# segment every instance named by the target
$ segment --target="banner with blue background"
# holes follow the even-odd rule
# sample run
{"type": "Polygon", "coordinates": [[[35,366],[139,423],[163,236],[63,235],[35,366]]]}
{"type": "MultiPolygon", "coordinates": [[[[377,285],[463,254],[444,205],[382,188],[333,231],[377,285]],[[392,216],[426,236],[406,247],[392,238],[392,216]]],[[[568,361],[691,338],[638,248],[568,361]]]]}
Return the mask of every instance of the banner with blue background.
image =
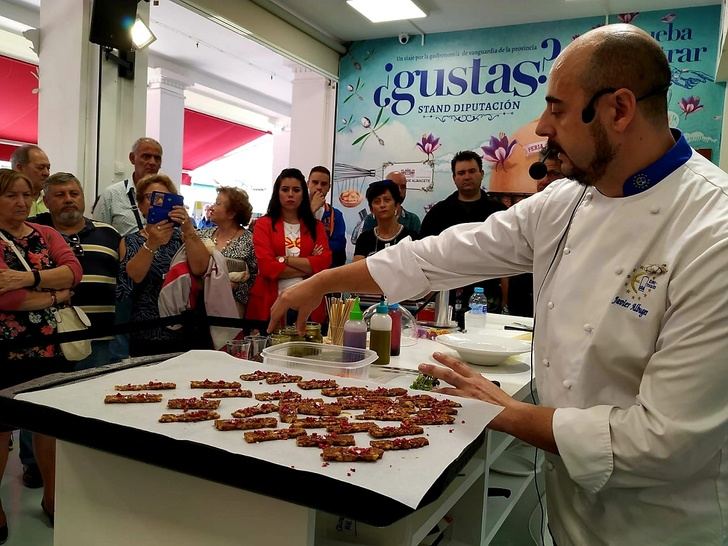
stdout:
{"type": "MultiPolygon", "coordinates": [[[[338,94],[332,202],[344,212],[350,256],[361,222],[369,211],[364,195],[368,184],[396,169],[405,173],[409,183],[404,207],[422,218],[432,205],[455,191],[449,162],[459,150],[473,150],[483,157],[484,171],[483,187],[495,192],[524,194],[535,192],[535,182],[526,174],[545,142],[533,132],[545,104],[547,76],[557,56],[575,37],[606,22],[604,17],[589,18],[426,35],[424,45],[416,34],[404,46],[395,38],[355,42],[341,62],[338,94]]],[[[669,98],[670,124],[684,132],[690,144],[718,162],[725,85],[713,83],[719,35],[720,5],[706,7],[613,15],[608,22],[629,22],[644,29],[659,41],[668,56],[673,73],[669,98]]]]}

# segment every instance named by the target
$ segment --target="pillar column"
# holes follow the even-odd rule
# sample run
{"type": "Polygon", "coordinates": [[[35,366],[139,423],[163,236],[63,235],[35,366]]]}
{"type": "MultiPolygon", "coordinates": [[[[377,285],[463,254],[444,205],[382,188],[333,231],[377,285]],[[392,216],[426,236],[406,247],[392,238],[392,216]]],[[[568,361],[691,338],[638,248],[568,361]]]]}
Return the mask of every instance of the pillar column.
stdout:
{"type": "Polygon", "coordinates": [[[290,167],[299,168],[306,176],[313,165],[323,165],[333,169],[334,124],[336,84],[332,80],[308,69],[300,68],[295,71],[292,93],[290,154],[290,167]]]}
{"type": "Polygon", "coordinates": [[[183,149],[184,113],[184,90],[190,85],[179,76],[163,68],[151,68],[149,72],[149,79],[147,93],[146,128],[146,135],[156,139],[163,145],[163,152],[162,171],[170,177],[179,188],[181,182],[183,149]]]}
{"type": "MultiPolygon", "coordinates": [[[[92,0],[42,0],[40,8],[39,61],[39,146],[45,150],[50,159],[52,173],[62,170],[76,174],[83,184],[88,214],[97,194],[115,181],[130,175],[132,168],[128,160],[128,154],[134,139],[143,135],[145,119],[147,52],[136,51],[134,80],[119,78],[116,64],[104,58],[99,46],[88,41],[92,0]]],[[[148,23],[149,5],[143,1],[138,7],[137,15],[148,23]]]]}

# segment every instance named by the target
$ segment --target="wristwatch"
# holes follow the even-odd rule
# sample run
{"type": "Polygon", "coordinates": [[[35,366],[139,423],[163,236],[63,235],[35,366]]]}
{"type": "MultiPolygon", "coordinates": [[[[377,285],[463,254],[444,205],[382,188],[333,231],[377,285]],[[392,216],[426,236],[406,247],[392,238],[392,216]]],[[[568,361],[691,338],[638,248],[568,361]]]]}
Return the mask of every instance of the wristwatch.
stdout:
{"type": "Polygon", "coordinates": [[[278,257],[278,262],[284,264],[288,265],[288,256],[282,256],[278,257]]]}

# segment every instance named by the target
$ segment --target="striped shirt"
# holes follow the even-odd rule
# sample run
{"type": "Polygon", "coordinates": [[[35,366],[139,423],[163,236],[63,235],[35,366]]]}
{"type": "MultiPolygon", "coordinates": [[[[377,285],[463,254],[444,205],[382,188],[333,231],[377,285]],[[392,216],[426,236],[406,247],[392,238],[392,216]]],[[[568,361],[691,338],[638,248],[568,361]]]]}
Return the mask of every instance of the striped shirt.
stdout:
{"type": "MultiPolygon", "coordinates": [[[[116,284],[119,268],[119,244],[121,237],[115,228],[105,223],[85,218],[85,227],[77,234],[83,251],[83,255],[76,249],[72,240],[73,235],[61,234],[73,250],[83,269],[83,276],[80,283],[74,289],[74,294],[71,300],[73,304],[82,308],[88,316],[94,326],[113,326],[116,308],[116,284]]],[[[36,223],[53,227],[51,213],[42,213],[30,220],[36,223]]]]}

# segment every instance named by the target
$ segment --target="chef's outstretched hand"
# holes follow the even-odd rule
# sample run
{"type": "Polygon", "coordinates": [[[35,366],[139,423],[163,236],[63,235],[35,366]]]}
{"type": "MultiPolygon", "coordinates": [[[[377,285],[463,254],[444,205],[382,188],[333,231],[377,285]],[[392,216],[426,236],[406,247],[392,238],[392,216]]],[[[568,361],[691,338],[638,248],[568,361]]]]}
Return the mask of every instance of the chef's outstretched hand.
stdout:
{"type": "Polygon", "coordinates": [[[485,378],[463,361],[443,353],[435,352],[433,358],[446,367],[437,366],[430,364],[423,363],[418,366],[420,372],[437,378],[453,386],[451,387],[443,387],[432,390],[445,394],[477,399],[507,408],[517,402],[492,382],[485,378]]]}
{"type": "Polygon", "coordinates": [[[272,332],[280,327],[282,321],[285,321],[287,310],[293,309],[298,311],[296,323],[296,328],[301,335],[305,332],[305,324],[308,317],[313,310],[317,308],[321,301],[324,294],[318,287],[319,283],[315,275],[285,290],[279,296],[271,308],[271,315],[269,324],[267,328],[268,332],[272,332]]]}

